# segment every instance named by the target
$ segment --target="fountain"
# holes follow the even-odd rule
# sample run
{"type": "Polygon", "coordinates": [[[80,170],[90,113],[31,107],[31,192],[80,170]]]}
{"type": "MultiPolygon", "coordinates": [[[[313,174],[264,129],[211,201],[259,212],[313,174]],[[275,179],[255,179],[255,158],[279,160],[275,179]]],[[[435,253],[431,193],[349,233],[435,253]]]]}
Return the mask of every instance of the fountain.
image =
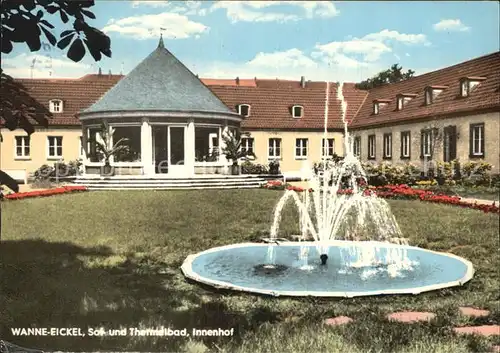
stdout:
{"type": "MultiPolygon", "coordinates": [[[[439,253],[408,245],[386,200],[379,198],[366,187],[367,179],[361,163],[353,154],[353,141],[349,134],[346,118],[347,106],[343,93],[343,84],[339,83],[337,87],[337,98],[341,104],[341,115],[344,126],[344,158],[336,161],[327,158],[324,152],[320,169],[315,170],[305,162],[302,171],[303,180],[308,180],[309,187],[301,193],[291,190],[285,191],[275,208],[269,237],[265,243],[236,244],[207,250],[198,254],[188,256],[181,268],[186,277],[217,287],[271,295],[345,297],[385,294],[419,293],[463,284],[473,277],[473,266],[469,261],[451,254],[439,253]],[[284,207],[291,200],[298,210],[300,231],[299,241],[282,241],[278,236],[280,223],[284,207]]],[[[324,118],[324,137],[326,142],[327,133],[330,84],[327,82],[324,118]]]]}

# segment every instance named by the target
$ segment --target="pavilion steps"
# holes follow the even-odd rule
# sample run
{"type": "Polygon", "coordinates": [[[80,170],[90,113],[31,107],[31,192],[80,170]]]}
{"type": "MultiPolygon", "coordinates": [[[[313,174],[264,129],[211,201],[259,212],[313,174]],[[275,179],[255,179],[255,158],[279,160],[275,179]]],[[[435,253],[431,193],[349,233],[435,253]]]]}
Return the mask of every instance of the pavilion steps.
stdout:
{"type": "Polygon", "coordinates": [[[211,178],[205,177],[181,178],[149,178],[141,177],[137,178],[131,177],[126,178],[122,177],[118,178],[82,177],[77,178],[73,183],[76,185],[84,185],[90,190],[143,190],[147,189],[154,190],[173,190],[202,189],[221,189],[258,188],[268,180],[267,178],[255,176],[219,176],[211,178]]]}

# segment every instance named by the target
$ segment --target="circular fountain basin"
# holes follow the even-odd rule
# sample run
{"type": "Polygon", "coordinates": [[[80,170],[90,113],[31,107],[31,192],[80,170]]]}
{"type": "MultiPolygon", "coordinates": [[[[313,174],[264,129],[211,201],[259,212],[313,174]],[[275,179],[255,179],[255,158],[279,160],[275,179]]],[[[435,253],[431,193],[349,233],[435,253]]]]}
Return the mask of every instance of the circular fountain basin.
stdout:
{"type": "Polygon", "coordinates": [[[436,252],[412,246],[375,242],[334,241],[320,246],[328,248],[328,261],[326,265],[321,265],[320,254],[317,248],[318,244],[313,242],[290,242],[275,244],[244,243],[214,248],[187,257],[181,268],[182,272],[188,278],[213,287],[277,296],[350,297],[395,294],[415,294],[450,287],[463,285],[473,277],[474,271],[472,263],[460,257],[451,254],[436,252]],[[378,256],[375,262],[365,263],[359,262],[360,250],[365,250],[370,248],[376,249],[378,256]],[[407,262],[405,266],[398,266],[398,263],[390,263],[391,259],[387,254],[396,251],[404,251],[407,262]],[[273,260],[269,260],[269,248],[272,246],[273,260]],[[278,267],[279,271],[273,271],[273,265],[278,267]],[[307,252],[308,259],[301,256],[307,252]]]}

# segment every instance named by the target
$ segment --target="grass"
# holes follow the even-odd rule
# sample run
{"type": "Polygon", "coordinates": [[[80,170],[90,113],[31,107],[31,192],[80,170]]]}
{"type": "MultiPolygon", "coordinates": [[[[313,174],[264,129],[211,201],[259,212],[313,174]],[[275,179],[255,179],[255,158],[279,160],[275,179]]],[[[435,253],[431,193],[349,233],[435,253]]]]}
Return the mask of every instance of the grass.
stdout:
{"type": "MultiPolygon", "coordinates": [[[[411,244],[435,250],[450,252],[469,259],[475,264],[475,278],[463,287],[426,293],[416,296],[384,296],[350,299],[274,298],[216,290],[187,282],[178,269],[186,256],[215,246],[254,240],[265,235],[271,224],[272,210],[282,192],[260,190],[216,191],[208,190],[159,192],[149,191],[95,192],[2,202],[2,243],[0,249],[1,269],[0,310],[0,337],[21,346],[49,350],[85,350],[174,351],[195,353],[218,352],[231,353],[312,352],[479,352],[488,350],[493,343],[500,344],[499,338],[458,337],[451,330],[454,325],[500,323],[499,267],[498,216],[477,211],[417,201],[389,201],[394,213],[411,244]],[[127,327],[149,328],[158,326],[177,328],[235,328],[232,337],[84,337],[12,337],[10,327],[68,327],[117,329],[127,327]],[[409,325],[389,322],[384,318],[387,313],[399,310],[420,310],[436,312],[437,318],[429,323],[409,325]],[[490,316],[482,319],[466,319],[457,314],[460,305],[471,305],[491,310],[490,316]],[[339,315],[351,316],[356,322],[332,329],[322,324],[323,319],[339,315]]],[[[282,222],[282,235],[297,233],[296,210],[286,207],[282,222]]]]}

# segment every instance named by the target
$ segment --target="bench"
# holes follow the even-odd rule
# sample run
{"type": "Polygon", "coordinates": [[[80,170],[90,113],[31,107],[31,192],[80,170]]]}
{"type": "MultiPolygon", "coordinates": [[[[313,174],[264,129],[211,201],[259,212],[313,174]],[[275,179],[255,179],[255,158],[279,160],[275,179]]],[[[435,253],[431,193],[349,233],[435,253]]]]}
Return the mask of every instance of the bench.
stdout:
{"type": "Polygon", "coordinates": [[[27,184],[27,177],[28,173],[23,169],[2,169],[2,171],[9,175],[11,177],[19,183],[27,184]]]}
{"type": "Polygon", "coordinates": [[[285,183],[288,181],[306,181],[307,178],[303,175],[303,172],[299,171],[293,171],[289,172],[284,172],[282,173],[283,177],[283,182],[285,183]]]}

